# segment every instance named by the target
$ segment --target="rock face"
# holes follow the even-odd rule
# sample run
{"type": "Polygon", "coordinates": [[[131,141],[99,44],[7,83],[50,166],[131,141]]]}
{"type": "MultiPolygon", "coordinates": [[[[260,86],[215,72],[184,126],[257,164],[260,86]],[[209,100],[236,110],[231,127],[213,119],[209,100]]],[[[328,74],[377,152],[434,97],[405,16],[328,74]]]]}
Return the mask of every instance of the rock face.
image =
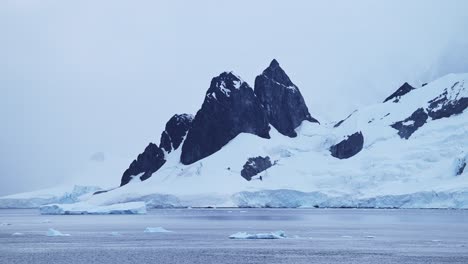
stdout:
{"type": "Polygon", "coordinates": [[[467,91],[465,90],[464,83],[457,82],[452,85],[450,89],[446,88],[442,94],[430,101],[427,110],[429,116],[434,120],[462,113],[468,106],[468,97],[466,97],[467,91]]]}
{"type": "Polygon", "coordinates": [[[415,88],[410,85],[406,82],[402,85],[402,86],[393,93],[383,101],[384,103],[388,101],[393,99],[394,104],[395,103],[399,102],[400,98],[404,95],[415,89],[415,88]]]}
{"type": "Polygon", "coordinates": [[[398,135],[402,138],[407,139],[419,128],[423,126],[426,122],[428,118],[428,115],[423,108],[419,108],[409,117],[407,118],[402,121],[397,122],[391,125],[391,127],[397,130],[398,130],[398,135]]]}
{"type": "Polygon", "coordinates": [[[181,162],[186,165],[197,161],[214,153],[219,150],[232,139],[242,132],[254,134],[264,138],[269,138],[269,126],[266,112],[259,100],[255,95],[253,89],[246,83],[232,73],[225,72],[220,75],[212,79],[210,87],[206,93],[205,99],[201,108],[196,115],[182,147],[181,162]]]}
{"type": "Polygon", "coordinates": [[[137,159],[132,162],[129,167],[124,173],[121,179],[121,186],[127,184],[133,177],[141,174],[140,179],[143,181],[147,179],[162,166],[166,162],[163,150],[153,143],[151,143],[145,148],[144,152],[138,155],[137,159]]]}
{"type": "Polygon", "coordinates": [[[256,77],[255,82],[255,93],[266,110],[269,122],[274,127],[282,134],[291,137],[296,137],[297,135],[295,129],[305,120],[312,122],[319,122],[311,116],[303,98],[297,86],[292,83],[292,82],[276,60],[273,60],[267,69],[264,70],[262,74],[256,77]]]}
{"type": "Polygon", "coordinates": [[[165,130],[161,133],[160,147],[168,153],[172,151],[177,149],[181,144],[191,125],[193,120],[193,116],[188,114],[176,114],[166,123],[165,130]]]}
{"type": "Polygon", "coordinates": [[[346,159],[351,157],[355,155],[361,151],[363,147],[364,141],[364,140],[363,136],[361,132],[357,132],[347,137],[349,138],[343,140],[337,144],[330,147],[330,151],[332,156],[337,158],[340,159],[346,159]]]}
{"type": "Polygon", "coordinates": [[[265,170],[273,166],[269,157],[268,156],[264,157],[259,156],[257,157],[249,158],[247,162],[244,165],[242,170],[241,171],[241,176],[247,180],[250,181],[252,177],[265,170]]]}

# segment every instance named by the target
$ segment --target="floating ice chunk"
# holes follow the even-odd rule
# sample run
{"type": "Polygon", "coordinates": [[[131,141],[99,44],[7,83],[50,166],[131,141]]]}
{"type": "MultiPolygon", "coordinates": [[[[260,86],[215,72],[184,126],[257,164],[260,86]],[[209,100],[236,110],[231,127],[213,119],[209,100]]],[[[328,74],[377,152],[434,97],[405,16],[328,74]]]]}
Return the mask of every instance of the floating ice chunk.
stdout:
{"type": "Polygon", "coordinates": [[[51,223],[51,220],[47,219],[43,220],[42,219],[41,223],[51,223]]]}
{"type": "Polygon", "coordinates": [[[51,228],[47,231],[46,236],[52,236],[50,237],[59,236],[70,236],[70,234],[66,234],[62,233],[59,231],[52,228],[51,228]]]}
{"type": "Polygon", "coordinates": [[[351,238],[353,237],[348,235],[345,235],[341,236],[341,238],[351,238]]]}
{"type": "Polygon", "coordinates": [[[12,224],[10,223],[2,222],[4,223],[0,223],[0,226],[8,226],[12,224]]]}
{"type": "Polygon", "coordinates": [[[62,215],[69,215],[92,214],[146,214],[146,204],[143,202],[131,202],[125,203],[115,204],[104,206],[98,206],[85,203],[81,202],[82,203],[68,204],[53,204],[41,206],[40,209],[41,214],[62,215]]]}
{"type": "Polygon", "coordinates": [[[284,231],[276,231],[277,232],[251,234],[244,232],[240,232],[233,234],[228,237],[231,239],[279,239],[284,238],[286,237],[284,231]]]}
{"type": "Polygon", "coordinates": [[[443,242],[441,240],[433,239],[435,240],[431,240],[431,242],[438,243],[443,242]]]}
{"type": "Polygon", "coordinates": [[[25,233],[16,232],[11,235],[13,236],[23,236],[24,234],[25,233]]]}
{"type": "Polygon", "coordinates": [[[167,230],[162,227],[148,227],[143,231],[146,233],[165,233],[172,232],[174,231],[167,230]]]}
{"type": "Polygon", "coordinates": [[[365,238],[372,239],[376,237],[371,235],[366,235],[368,236],[365,236],[365,238]]]}
{"type": "Polygon", "coordinates": [[[115,236],[122,236],[122,234],[118,232],[111,232],[110,235],[115,236]]]}

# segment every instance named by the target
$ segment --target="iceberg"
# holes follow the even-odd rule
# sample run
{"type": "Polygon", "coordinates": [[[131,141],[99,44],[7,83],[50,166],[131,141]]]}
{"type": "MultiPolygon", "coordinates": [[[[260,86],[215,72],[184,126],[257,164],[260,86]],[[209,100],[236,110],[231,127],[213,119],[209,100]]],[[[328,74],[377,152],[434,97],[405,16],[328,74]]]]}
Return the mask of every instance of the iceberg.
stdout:
{"type": "Polygon", "coordinates": [[[161,227],[148,227],[143,231],[146,233],[165,233],[174,232],[172,231],[164,229],[166,228],[161,227]]]}
{"type": "Polygon", "coordinates": [[[52,228],[51,228],[47,231],[46,236],[54,237],[57,236],[70,236],[70,234],[65,234],[59,231],[52,228]]]}
{"type": "Polygon", "coordinates": [[[94,214],[146,214],[146,204],[143,202],[133,202],[99,206],[98,206],[82,202],[81,203],[69,204],[53,204],[41,206],[39,209],[41,214],[50,215],[71,215],[94,214]]]}
{"type": "Polygon", "coordinates": [[[240,232],[233,234],[228,237],[231,239],[281,239],[286,237],[285,232],[283,231],[276,231],[277,232],[251,234],[244,232],[240,232]]]}

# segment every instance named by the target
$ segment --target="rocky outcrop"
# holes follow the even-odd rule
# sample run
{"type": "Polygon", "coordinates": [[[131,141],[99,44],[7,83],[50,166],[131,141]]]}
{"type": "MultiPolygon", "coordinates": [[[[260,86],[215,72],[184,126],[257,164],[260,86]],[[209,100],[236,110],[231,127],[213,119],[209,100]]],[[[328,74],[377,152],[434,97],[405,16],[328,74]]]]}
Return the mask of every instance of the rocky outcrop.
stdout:
{"type": "Polygon", "coordinates": [[[193,116],[188,114],[176,114],[166,123],[165,130],[161,133],[160,147],[168,153],[179,148],[190,127],[193,120],[193,116]]]}
{"type": "Polygon", "coordinates": [[[296,137],[297,135],[295,129],[305,120],[312,122],[319,122],[311,116],[309,112],[299,88],[292,82],[276,60],[273,60],[270,64],[268,68],[264,70],[262,74],[256,77],[255,82],[255,93],[266,110],[269,122],[273,126],[282,134],[291,137],[296,137]]]}
{"type": "Polygon", "coordinates": [[[423,126],[426,122],[428,118],[428,115],[423,108],[419,108],[409,117],[401,121],[399,121],[391,125],[391,127],[397,130],[398,130],[398,135],[402,138],[407,139],[419,128],[423,126]]]}
{"type": "Polygon", "coordinates": [[[143,181],[149,178],[155,172],[164,165],[165,161],[166,162],[163,150],[153,143],[151,143],[145,148],[144,152],[138,155],[137,159],[132,162],[129,167],[124,173],[121,179],[121,186],[127,184],[134,177],[139,175],[140,180],[143,181]]]}
{"type": "Polygon", "coordinates": [[[361,151],[363,147],[364,143],[364,138],[361,132],[356,132],[348,137],[337,144],[330,147],[330,151],[332,156],[339,159],[346,159],[351,157],[355,155],[361,151]]]}
{"type": "Polygon", "coordinates": [[[200,109],[193,120],[192,125],[182,146],[181,162],[186,165],[197,161],[214,153],[219,150],[231,140],[239,134],[244,132],[254,134],[264,138],[269,138],[269,126],[266,112],[259,100],[255,95],[253,90],[248,84],[232,73],[225,72],[220,75],[212,79],[210,87],[206,93],[205,99],[200,109]]]}
{"type": "Polygon", "coordinates": [[[410,85],[406,82],[402,85],[402,86],[393,93],[383,101],[384,103],[388,101],[393,99],[394,104],[395,103],[399,102],[400,98],[411,91],[415,89],[415,88],[410,85]]]}
{"type": "Polygon", "coordinates": [[[468,97],[465,97],[467,93],[464,86],[464,83],[457,82],[452,85],[453,86],[449,89],[446,88],[442,94],[435,98],[429,101],[429,105],[427,109],[428,115],[434,120],[447,117],[458,114],[462,113],[468,106],[468,97]]]}
{"type": "Polygon", "coordinates": [[[247,180],[248,181],[250,181],[252,177],[265,170],[273,166],[269,156],[263,157],[259,156],[257,157],[249,158],[247,162],[243,165],[243,169],[241,171],[241,176],[247,180]]]}

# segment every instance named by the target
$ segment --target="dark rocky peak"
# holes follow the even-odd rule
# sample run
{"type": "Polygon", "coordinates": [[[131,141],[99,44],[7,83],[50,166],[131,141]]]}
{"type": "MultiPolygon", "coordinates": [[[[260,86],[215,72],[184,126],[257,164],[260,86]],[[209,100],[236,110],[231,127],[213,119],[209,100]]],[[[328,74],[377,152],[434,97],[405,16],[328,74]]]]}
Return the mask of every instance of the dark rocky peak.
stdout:
{"type": "Polygon", "coordinates": [[[161,133],[160,147],[168,153],[169,153],[173,150],[176,150],[181,144],[188,131],[191,126],[193,119],[193,115],[187,114],[176,114],[166,123],[165,130],[161,133]]]}
{"type": "Polygon", "coordinates": [[[337,158],[340,159],[346,159],[351,157],[355,155],[361,151],[363,147],[364,143],[364,138],[361,132],[356,132],[340,142],[330,147],[330,151],[332,156],[337,158]]]}
{"type": "Polygon", "coordinates": [[[145,148],[144,152],[138,155],[137,159],[132,162],[129,167],[124,173],[121,179],[121,186],[122,186],[130,182],[133,177],[138,176],[143,181],[149,178],[155,172],[164,165],[165,161],[166,162],[164,153],[155,143],[151,143],[145,148]]]}
{"type": "Polygon", "coordinates": [[[292,82],[276,60],[273,60],[270,64],[268,68],[264,70],[262,74],[256,77],[255,82],[255,93],[266,110],[268,117],[269,123],[274,127],[282,134],[291,137],[296,137],[297,135],[295,129],[305,120],[312,122],[319,122],[311,116],[309,112],[299,88],[292,82]]]}
{"type": "Polygon", "coordinates": [[[237,76],[231,72],[222,72],[219,76],[212,79],[210,87],[206,93],[206,97],[208,100],[212,100],[229,101],[230,99],[231,93],[235,93],[242,89],[251,89],[249,85],[242,80],[237,76]]]}
{"type": "Polygon", "coordinates": [[[253,90],[248,84],[232,73],[225,72],[217,77],[213,78],[201,108],[197,113],[193,120],[192,125],[182,146],[181,162],[186,165],[195,162],[212,154],[219,150],[231,140],[239,134],[244,132],[254,134],[264,138],[269,138],[269,126],[266,112],[259,100],[255,95],[253,90]]]}
{"type": "Polygon", "coordinates": [[[404,84],[388,97],[382,102],[384,103],[393,99],[394,104],[395,103],[399,102],[400,98],[404,95],[408,93],[412,90],[417,89],[413,87],[406,82],[404,84]]]}

